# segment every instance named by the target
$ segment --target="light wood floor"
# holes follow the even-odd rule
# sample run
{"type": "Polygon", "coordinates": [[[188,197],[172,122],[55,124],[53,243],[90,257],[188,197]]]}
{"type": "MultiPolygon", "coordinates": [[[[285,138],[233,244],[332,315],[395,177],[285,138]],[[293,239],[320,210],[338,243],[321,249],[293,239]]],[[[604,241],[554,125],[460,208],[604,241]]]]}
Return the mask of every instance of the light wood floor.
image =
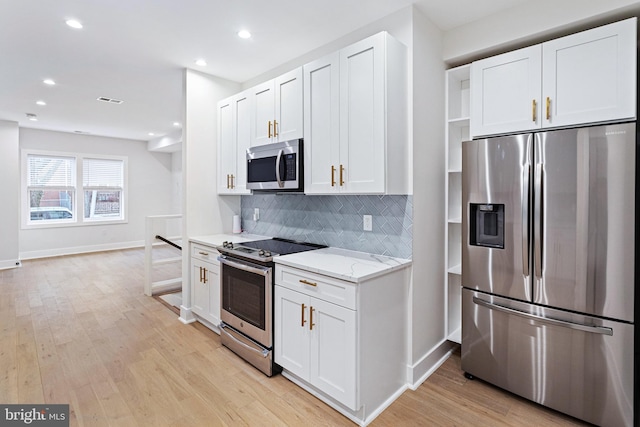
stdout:
{"type": "MultiPolygon", "coordinates": [[[[217,335],[199,324],[183,325],[172,311],[157,300],[143,295],[143,251],[137,249],[23,262],[23,268],[0,271],[0,403],[70,403],[72,426],[238,426],[354,426],[350,421],[281,376],[268,378],[221,346],[217,335]]],[[[579,422],[516,397],[479,381],[466,381],[459,367],[459,355],[454,355],[416,391],[407,391],[370,425],[380,426],[577,426],[579,422]]]]}

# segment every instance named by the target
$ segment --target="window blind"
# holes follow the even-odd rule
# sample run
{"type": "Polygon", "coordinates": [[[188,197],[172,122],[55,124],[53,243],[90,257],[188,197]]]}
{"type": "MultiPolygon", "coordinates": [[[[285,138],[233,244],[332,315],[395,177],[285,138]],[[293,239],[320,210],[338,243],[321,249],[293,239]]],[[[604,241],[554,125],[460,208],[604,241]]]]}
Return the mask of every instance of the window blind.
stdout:
{"type": "Polygon", "coordinates": [[[28,186],[47,187],[75,187],[75,175],[74,158],[68,157],[44,156],[28,155],[28,186]]]}
{"type": "Polygon", "coordinates": [[[83,187],[97,187],[120,188],[124,187],[124,162],[121,160],[97,159],[85,158],[82,160],[83,164],[83,187]]]}

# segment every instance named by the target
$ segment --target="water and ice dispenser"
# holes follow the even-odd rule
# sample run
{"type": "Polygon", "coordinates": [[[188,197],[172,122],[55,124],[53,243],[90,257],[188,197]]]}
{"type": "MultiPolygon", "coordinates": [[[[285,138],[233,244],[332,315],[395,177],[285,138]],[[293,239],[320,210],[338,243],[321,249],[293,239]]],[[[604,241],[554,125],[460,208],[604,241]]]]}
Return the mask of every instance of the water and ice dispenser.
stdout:
{"type": "Polygon", "coordinates": [[[504,249],[504,204],[478,204],[470,203],[469,228],[469,244],[475,246],[480,246],[504,249]]]}

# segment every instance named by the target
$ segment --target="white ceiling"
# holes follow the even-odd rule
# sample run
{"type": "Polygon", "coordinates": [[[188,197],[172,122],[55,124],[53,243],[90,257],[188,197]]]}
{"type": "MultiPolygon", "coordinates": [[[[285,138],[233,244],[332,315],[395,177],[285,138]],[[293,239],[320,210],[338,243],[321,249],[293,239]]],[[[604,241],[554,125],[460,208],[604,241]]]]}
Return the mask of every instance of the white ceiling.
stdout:
{"type": "Polygon", "coordinates": [[[441,29],[447,30],[519,4],[526,0],[240,0],[120,0],[110,1],[88,0],[0,0],[0,120],[16,121],[23,127],[54,130],[140,140],[148,140],[176,130],[173,123],[181,120],[182,90],[182,69],[191,68],[237,82],[244,82],[413,3],[441,29]],[[83,30],[74,30],[64,24],[69,17],[83,22],[83,30]],[[244,27],[254,34],[250,40],[238,39],[236,32],[244,27]],[[99,96],[125,101],[119,105],[96,101],[99,96]],[[209,64],[199,68],[193,62],[198,58],[205,58],[209,64]],[[56,86],[46,86],[41,82],[48,77],[55,80],[56,86]],[[38,122],[27,120],[26,113],[37,114],[38,122]],[[46,101],[46,106],[35,105],[38,100],[46,101]]]}

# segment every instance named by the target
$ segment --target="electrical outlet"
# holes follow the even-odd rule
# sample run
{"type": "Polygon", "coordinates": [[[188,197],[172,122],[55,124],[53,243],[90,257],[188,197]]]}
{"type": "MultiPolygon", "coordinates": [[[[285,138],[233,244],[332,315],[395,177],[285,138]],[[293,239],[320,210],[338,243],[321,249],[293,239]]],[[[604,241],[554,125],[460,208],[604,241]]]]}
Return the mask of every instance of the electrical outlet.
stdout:
{"type": "Polygon", "coordinates": [[[254,208],[253,220],[256,221],[258,221],[260,216],[259,208],[254,208]]]}
{"type": "Polygon", "coordinates": [[[372,215],[363,215],[363,230],[366,231],[372,231],[372,215]]]}

